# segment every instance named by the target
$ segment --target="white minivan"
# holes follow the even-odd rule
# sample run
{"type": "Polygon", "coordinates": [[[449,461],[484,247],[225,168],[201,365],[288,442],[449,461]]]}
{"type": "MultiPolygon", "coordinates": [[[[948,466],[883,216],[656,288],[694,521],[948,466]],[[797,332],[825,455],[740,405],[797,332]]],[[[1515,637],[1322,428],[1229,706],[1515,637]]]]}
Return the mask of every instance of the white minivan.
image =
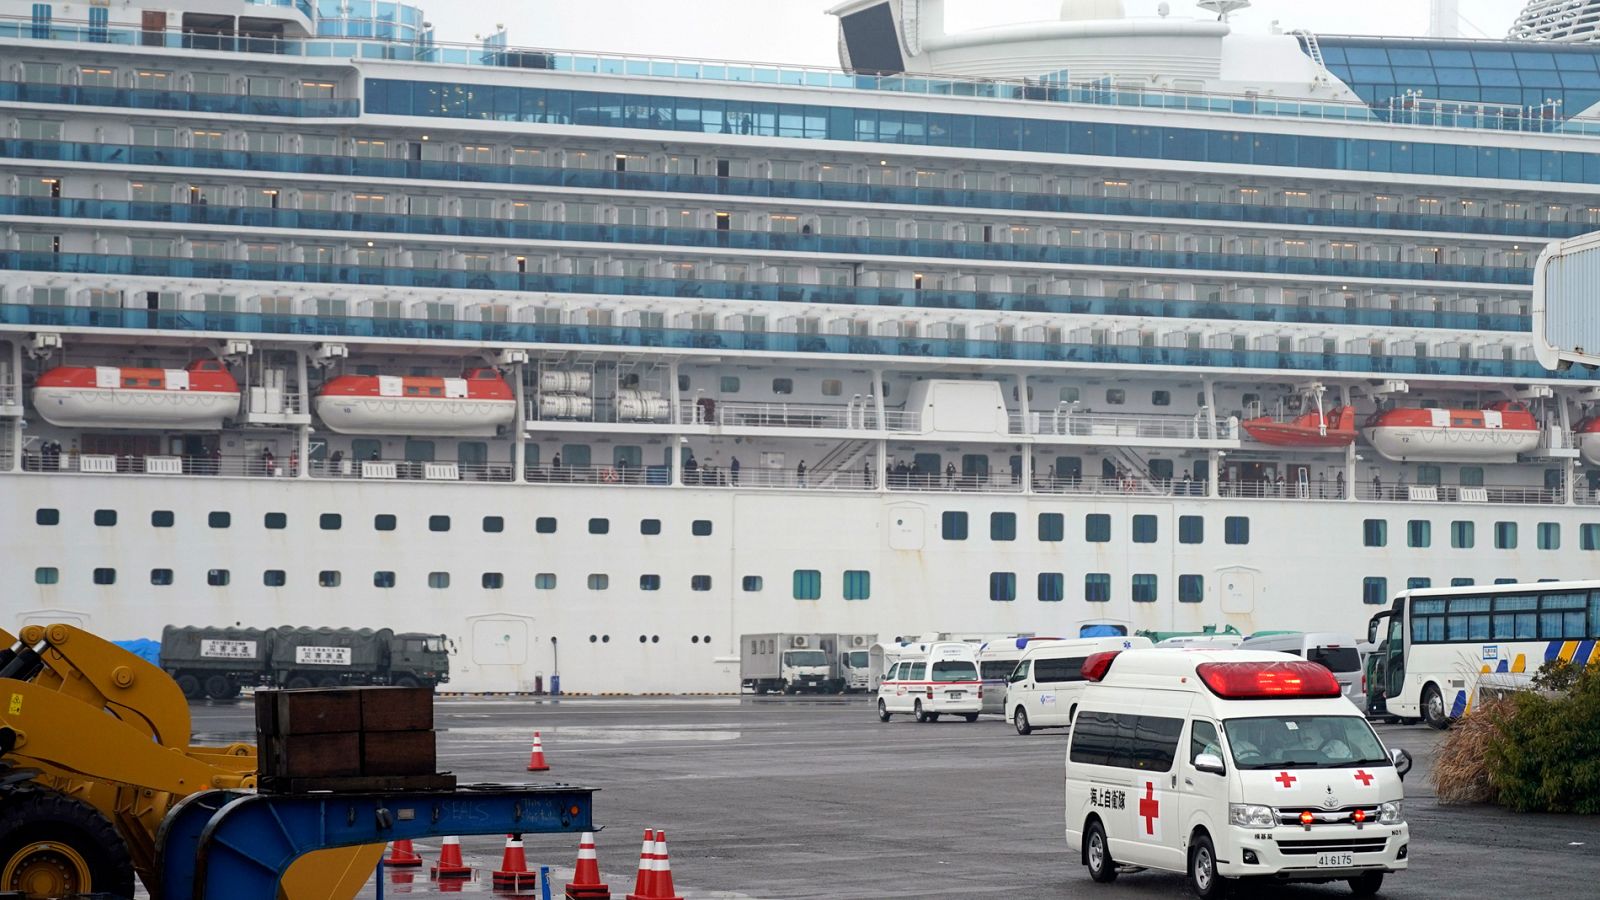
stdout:
{"type": "Polygon", "coordinates": [[[1289,632],[1247,637],[1240,645],[1238,649],[1284,652],[1322,665],[1332,671],[1344,694],[1354,700],[1359,699],[1364,703],[1362,658],[1356,637],[1349,634],[1329,632],[1289,632]]]}
{"type": "Polygon", "coordinates": [[[903,657],[889,666],[878,688],[877,713],[881,722],[889,722],[893,713],[912,713],[918,722],[935,722],[945,713],[963,716],[969,722],[976,721],[982,708],[983,688],[976,662],[976,645],[968,642],[937,642],[926,645],[927,651],[914,657],[903,657]]]}
{"type": "Polygon", "coordinates": [[[1149,638],[1120,636],[1052,641],[1028,648],[1018,661],[1005,687],[1002,709],[1020,735],[1027,735],[1037,728],[1069,726],[1077,706],[1077,700],[1086,683],[1081,673],[1081,667],[1085,659],[1095,653],[1105,651],[1150,648],[1149,638]]]}
{"type": "Polygon", "coordinates": [[[1202,900],[1224,896],[1234,879],[1307,882],[1346,881],[1357,897],[1376,894],[1386,874],[1408,868],[1409,832],[1403,816],[1402,778],[1412,761],[1405,751],[1388,751],[1326,667],[1273,652],[1152,649],[1098,654],[1084,662],[1085,687],[1072,729],[1065,768],[1066,840],[1097,882],[1110,882],[1125,871],[1148,868],[1187,873],[1192,891],[1202,900]]]}

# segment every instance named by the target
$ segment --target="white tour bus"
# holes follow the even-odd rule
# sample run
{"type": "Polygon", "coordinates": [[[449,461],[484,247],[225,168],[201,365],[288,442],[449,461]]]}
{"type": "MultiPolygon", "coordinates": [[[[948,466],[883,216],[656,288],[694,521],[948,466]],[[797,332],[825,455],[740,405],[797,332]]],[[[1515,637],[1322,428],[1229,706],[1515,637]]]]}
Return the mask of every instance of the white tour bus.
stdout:
{"type": "Polygon", "coordinates": [[[1353,635],[1333,632],[1284,632],[1248,637],[1239,645],[1239,649],[1284,652],[1323,665],[1333,672],[1345,695],[1353,700],[1361,699],[1364,703],[1362,668],[1362,659],[1357,638],[1353,635]]]}
{"type": "Polygon", "coordinates": [[[1372,671],[1374,702],[1391,716],[1423,720],[1435,728],[1444,728],[1471,708],[1482,676],[1509,683],[1525,682],[1550,660],[1561,659],[1580,665],[1600,661],[1600,580],[1405,590],[1396,596],[1390,609],[1374,616],[1371,626],[1379,643],[1372,671]]]}
{"type": "Polygon", "coordinates": [[[877,713],[881,722],[889,722],[893,713],[912,713],[918,722],[936,722],[942,714],[962,715],[968,722],[976,722],[983,704],[983,683],[979,677],[976,659],[977,644],[966,642],[936,642],[922,645],[926,650],[914,656],[902,656],[890,665],[878,687],[877,713]]]}
{"type": "Polygon", "coordinates": [[[1108,637],[1049,642],[1028,648],[1018,662],[1002,693],[1002,708],[1019,734],[1026,735],[1036,728],[1069,726],[1077,706],[1077,701],[1086,683],[1081,673],[1081,667],[1086,658],[1097,652],[1148,648],[1152,646],[1148,637],[1108,637]]]}
{"type": "Polygon", "coordinates": [[[1409,835],[1403,816],[1401,779],[1412,763],[1405,751],[1388,752],[1359,710],[1343,695],[1331,672],[1323,666],[1279,654],[1249,651],[1152,649],[1095,654],[1082,667],[1088,679],[1071,732],[1065,778],[1066,840],[1097,882],[1111,882],[1129,866],[1187,873],[1192,891],[1202,900],[1224,896],[1232,879],[1262,878],[1262,883],[1346,881],[1359,897],[1377,893],[1386,873],[1407,868],[1409,835]]]}
{"type": "Polygon", "coordinates": [[[1006,713],[1005,698],[1008,683],[1019,662],[1029,649],[1062,640],[1054,637],[1017,637],[987,641],[978,646],[976,657],[984,687],[983,713],[1002,715],[1006,713]]]}

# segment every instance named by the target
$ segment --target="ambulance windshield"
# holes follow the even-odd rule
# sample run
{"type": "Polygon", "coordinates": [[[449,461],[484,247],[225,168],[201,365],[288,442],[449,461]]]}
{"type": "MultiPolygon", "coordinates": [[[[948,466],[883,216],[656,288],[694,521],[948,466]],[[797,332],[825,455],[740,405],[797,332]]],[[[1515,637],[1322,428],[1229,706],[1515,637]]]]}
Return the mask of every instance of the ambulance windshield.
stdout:
{"type": "Polygon", "coordinates": [[[1391,763],[1382,745],[1368,724],[1359,716],[1343,715],[1339,716],[1291,716],[1232,719],[1225,721],[1225,729],[1235,763],[1240,769],[1319,768],[1335,768],[1353,766],[1383,766],[1391,763]]]}
{"type": "Polygon", "coordinates": [[[972,661],[950,660],[943,660],[934,662],[932,672],[932,681],[939,683],[970,681],[978,680],[977,668],[972,661]]]}

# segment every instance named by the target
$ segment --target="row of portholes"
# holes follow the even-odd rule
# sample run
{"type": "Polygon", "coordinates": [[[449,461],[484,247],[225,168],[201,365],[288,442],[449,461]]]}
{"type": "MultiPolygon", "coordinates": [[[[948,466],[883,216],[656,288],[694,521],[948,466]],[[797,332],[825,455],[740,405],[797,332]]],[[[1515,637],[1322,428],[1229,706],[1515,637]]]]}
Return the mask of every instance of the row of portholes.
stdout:
{"type": "MultiPolygon", "coordinates": [[[[600,635],[590,634],[589,643],[609,643],[611,639],[610,634],[600,635]]],[[[713,638],[709,635],[691,635],[691,643],[696,644],[703,643],[709,645],[713,638]]],[[[641,635],[638,639],[640,643],[660,643],[660,635],[641,635]]]]}

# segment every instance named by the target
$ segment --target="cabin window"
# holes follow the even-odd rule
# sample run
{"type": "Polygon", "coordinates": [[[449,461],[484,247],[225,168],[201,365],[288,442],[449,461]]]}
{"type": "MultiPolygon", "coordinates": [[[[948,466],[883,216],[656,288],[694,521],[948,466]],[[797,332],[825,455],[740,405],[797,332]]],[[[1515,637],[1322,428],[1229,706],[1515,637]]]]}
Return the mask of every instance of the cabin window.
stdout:
{"type": "Polygon", "coordinates": [[[55,526],[59,524],[60,520],[60,514],[58,509],[52,508],[40,508],[36,510],[35,520],[37,525],[42,526],[55,526]]]}
{"type": "MultiPolygon", "coordinates": [[[[322,513],[319,518],[319,527],[323,530],[340,530],[342,527],[342,515],[337,513],[322,513]]],[[[379,530],[392,530],[392,527],[388,529],[384,529],[380,527],[379,530]]]]}
{"type": "Polygon", "coordinates": [[[1431,546],[1431,522],[1426,520],[1410,520],[1407,526],[1407,537],[1408,547],[1417,548],[1426,548],[1431,546]]]}
{"type": "Polygon", "coordinates": [[[721,376],[719,382],[720,393],[727,395],[739,393],[741,385],[739,376],[721,376]]]}
{"type": "Polygon", "coordinates": [[[173,570],[163,568],[151,569],[150,576],[150,584],[157,586],[170,586],[173,582],[173,570]]]}
{"type": "Polygon", "coordinates": [[[484,516],[482,522],[482,528],[485,533],[502,533],[504,530],[504,519],[499,516],[484,516]]]}
{"type": "Polygon", "coordinates": [[[1180,544],[1202,544],[1204,539],[1204,517],[1196,515],[1179,516],[1178,531],[1180,544]]]}
{"type": "Polygon", "coordinates": [[[1064,598],[1064,573],[1042,572],[1037,575],[1037,593],[1039,602],[1061,602],[1064,598]]]}
{"type": "Polygon", "coordinates": [[[1370,547],[1384,547],[1387,542],[1387,521],[1380,519],[1365,519],[1363,523],[1363,546],[1370,547]]]}
{"type": "Polygon", "coordinates": [[[396,530],[397,524],[397,517],[392,514],[377,514],[374,518],[374,529],[377,531],[392,531],[396,530]]]}
{"type": "Polygon", "coordinates": [[[281,512],[271,512],[264,515],[264,528],[271,530],[282,530],[286,528],[287,520],[286,514],[281,512]]]}
{"type": "Polygon", "coordinates": [[[743,577],[741,585],[744,592],[749,592],[753,593],[762,591],[764,586],[764,579],[760,576],[748,575],[743,577]]]}
{"type": "Polygon", "coordinates": [[[1087,542],[1102,543],[1111,541],[1111,523],[1109,514],[1086,514],[1085,519],[1085,538],[1087,542]]]}
{"type": "Polygon", "coordinates": [[[706,592],[711,590],[713,581],[710,575],[701,574],[691,576],[691,590],[697,592],[706,592]]]}
{"type": "Polygon", "coordinates": [[[535,588],[541,590],[554,590],[557,584],[557,576],[553,573],[540,573],[535,576],[535,588]]]}
{"type": "Polygon", "coordinates": [[[1593,551],[1600,550],[1600,523],[1585,523],[1580,526],[1580,549],[1587,551],[1593,551]]]}
{"type": "Polygon", "coordinates": [[[713,530],[713,526],[711,520],[693,520],[691,527],[691,531],[694,536],[710,536],[713,530]]]}
{"type": "Polygon", "coordinates": [[[41,585],[53,585],[59,583],[59,569],[55,567],[39,567],[35,569],[35,583],[41,585]]]}
{"type": "Polygon", "coordinates": [[[1225,543],[1232,545],[1247,545],[1250,541],[1250,518],[1242,516],[1230,516],[1225,518],[1225,543]]]}
{"type": "Polygon", "coordinates": [[[660,519],[642,519],[640,525],[640,533],[643,535],[661,535],[662,527],[660,519]]]}
{"type": "Polygon", "coordinates": [[[1178,576],[1178,602],[1183,603],[1199,603],[1203,601],[1204,589],[1204,579],[1202,575],[1188,574],[1178,576]]]}
{"type": "Polygon", "coordinates": [[[991,514],[991,541],[1014,541],[1016,537],[1016,514],[1007,512],[997,512],[991,514]]]}
{"type": "Polygon", "coordinates": [[[1109,602],[1111,590],[1111,576],[1107,573],[1086,573],[1084,587],[1084,597],[1086,602],[1109,602]]]}
{"type": "Polygon", "coordinates": [[[437,571],[428,573],[427,580],[428,587],[432,589],[447,589],[450,585],[450,572],[437,571]]]}
{"type": "Polygon", "coordinates": [[[1134,574],[1132,578],[1132,601],[1138,603],[1152,603],[1157,601],[1158,585],[1157,574],[1134,574]]]}
{"type": "Polygon", "coordinates": [[[1383,605],[1388,602],[1387,579],[1383,577],[1373,576],[1363,578],[1363,603],[1369,605],[1383,605]]]}
{"type": "Polygon", "coordinates": [[[1110,405],[1123,405],[1126,401],[1126,393],[1124,389],[1118,388],[1112,388],[1106,390],[1106,402],[1110,405]]]}
{"type": "Polygon", "coordinates": [[[1411,577],[1407,579],[1406,586],[1408,590],[1431,588],[1431,577],[1411,577]]]}
{"type": "Polygon", "coordinates": [[[1042,542],[1059,542],[1064,541],[1064,515],[1059,513],[1040,513],[1038,519],[1038,540],[1042,542]]]}
{"type": "Polygon", "coordinates": [[[596,573],[588,575],[587,582],[588,589],[592,591],[604,591],[609,589],[609,575],[601,573],[596,573]]]}
{"type": "Polygon", "coordinates": [[[430,515],[428,525],[430,532],[448,532],[451,527],[451,520],[449,515],[430,515]]]}
{"type": "Polygon", "coordinates": [[[97,585],[114,585],[116,582],[116,570],[113,568],[94,568],[92,575],[93,583],[97,585]]]}
{"type": "Polygon", "coordinates": [[[842,381],[837,379],[824,379],[821,383],[821,391],[824,396],[841,396],[843,389],[842,381]]]}
{"type": "Polygon", "coordinates": [[[1171,395],[1169,391],[1163,390],[1157,390],[1152,392],[1151,399],[1152,405],[1162,407],[1171,405],[1171,395]]]}
{"type": "Polygon", "coordinates": [[[164,528],[173,527],[175,519],[174,513],[169,510],[156,510],[151,512],[151,527],[164,528]]]}
{"type": "Polygon", "coordinates": [[[481,587],[487,590],[497,590],[503,588],[504,584],[504,577],[503,573],[497,572],[484,572],[481,578],[481,587]]]}
{"type": "Polygon", "coordinates": [[[588,520],[588,533],[596,535],[604,535],[609,533],[609,519],[603,518],[592,518],[588,520]]]}
{"type": "Polygon", "coordinates": [[[1132,524],[1133,538],[1134,543],[1155,543],[1158,535],[1158,528],[1157,517],[1153,515],[1134,515],[1132,524]]]}
{"type": "MultiPolygon", "coordinates": [[[[229,570],[225,569],[209,569],[207,575],[207,583],[211,586],[227,586],[231,580],[231,574],[229,570]]],[[[279,575],[283,575],[282,570],[277,570],[279,575]]],[[[282,582],[279,584],[274,586],[282,586],[282,582]]]]}
{"type": "Polygon", "coordinates": [[[1561,543],[1560,524],[1552,522],[1542,522],[1537,525],[1536,541],[1538,550],[1559,550],[1561,543]]]}
{"type": "Polygon", "coordinates": [[[1455,577],[1451,579],[1450,586],[1454,587],[1469,586],[1475,586],[1475,579],[1467,577],[1455,577]]]}
{"type": "MultiPolygon", "coordinates": [[[[287,580],[286,572],[282,570],[264,570],[263,575],[263,585],[267,587],[285,587],[287,580]]],[[[226,570],[212,570],[208,575],[208,583],[214,585],[225,585],[229,579],[226,570]]]]}
{"type": "Polygon", "coordinates": [[[963,541],[967,539],[968,533],[968,514],[963,511],[945,511],[942,515],[942,536],[945,541],[963,541]]]}
{"type": "Polygon", "coordinates": [[[639,583],[639,587],[641,591],[656,591],[660,589],[661,579],[658,574],[645,574],[640,576],[639,583]]]}
{"type": "Polygon", "coordinates": [[[821,584],[821,573],[817,570],[794,570],[793,575],[793,594],[795,600],[820,600],[821,584]]]}
{"type": "Polygon", "coordinates": [[[789,395],[793,393],[793,380],[790,378],[774,378],[772,382],[772,392],[776,395],[789,395]]]}
{"type": "Polygon", "coordinates": [[[1452,521],[1451,526],[1451,547],[1457,549],[1472,549],[1475,545],[1475,523],[1471,521],[1452,521]]]}
{"type": "Polygon", "coordinates": [[[114,527],[117,523],[118,514],[116,510],[103,509],[99,509],[94,512],[93,519],[95,525],[102,527],[114,527]]]}
{"type": "Polygon", "coordinates": [[[1516,522],[1502,521],[1494,523],[1494,540],[1496,549],[1516,549],[1518,544],[1518,526],[1516,522]]]}
{"type": "Polygon", "coordinates": [[[536,533],[543,534],[551,534],[556,533],[557,527],[557,520],[553,517],[540,517],[536,519],[535,526],[536,533]]]}
{"type": "Polygon", "coordinates": [[[391,589],[395,587],[396,581],[396,573],[393,571],[375,571],[373,578],[373,583],[375,588],[386,589],[391,589]]]}
{"type": "Polygon", "coordinates": [[[869,599],[871,594],[871,572],[864,570],[845,570],[843,577],[843,596],[846,601],[860,601],[869,599]]]}
{"type": "Polygon", "coordinates": [[[989,577],[989,595],[992,602],[1010,602],[1016,600],[1016,576],[1014,572],[992,572],[989,577]]]}
{"type": "Polygon", "coordinates": [[[326,588],[332,588],[339,587],[342,581],[342,575],[339,571],[333,570],[322,570],[318,576],[318,586],[326,588]]]}
{"type": "Polygon", "coordinates": [[[231,513],[224,511],[213,511],[208,514],[208,527],[215,529],[225,529],[231,527],[231,513]]]}

